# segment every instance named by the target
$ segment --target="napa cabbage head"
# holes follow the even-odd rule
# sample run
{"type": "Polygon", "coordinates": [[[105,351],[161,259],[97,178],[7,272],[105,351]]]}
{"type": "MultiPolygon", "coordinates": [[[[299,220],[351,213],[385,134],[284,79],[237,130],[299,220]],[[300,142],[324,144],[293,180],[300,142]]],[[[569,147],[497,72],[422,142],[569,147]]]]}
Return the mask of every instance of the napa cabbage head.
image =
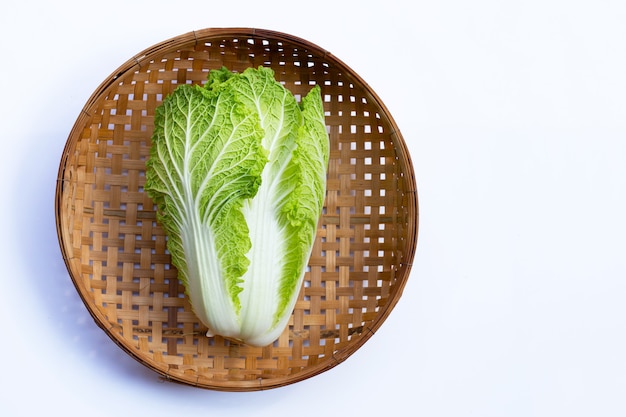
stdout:
{"type": "Polygon", "coordinates": [[[287,325],[300,289],[314,241],[325,195],[329,147],[319,86],[315,86],[298,102],[295,96],[275,79],[272,69],[260,67],[234,73],[225,68],[210,71],[205,86],[181,85],[156,109],[150,154],[147,163],[145,190],[157,206],[157,218],[167,234],[169,252],[197,317],[209,330],[208,335],[218,335],[261,347],[276,341],[287,325]]]}

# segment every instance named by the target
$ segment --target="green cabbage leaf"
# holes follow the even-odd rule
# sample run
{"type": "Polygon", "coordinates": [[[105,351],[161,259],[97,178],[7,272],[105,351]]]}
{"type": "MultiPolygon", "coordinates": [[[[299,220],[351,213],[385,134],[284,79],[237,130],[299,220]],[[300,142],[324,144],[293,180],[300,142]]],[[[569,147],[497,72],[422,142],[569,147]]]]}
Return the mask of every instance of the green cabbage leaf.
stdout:
{"type": "Polygon", "coordinates": [[[210,71],[205,85],[180,85],[156,108],[150,155],[147,161],[145,190],[157,206],[157,219],[166,232],[169,252],[197,317],[209,330],[208,335],[218,335],[255,346],[266,346],[278,338],[287,325],[299,293],[316,234],[325,196],[329,146],[320,89],[316,84],[299,102],[295,96],[275,79],[272,69],[258,67],[234,74],[225,68],[210,71]]]}

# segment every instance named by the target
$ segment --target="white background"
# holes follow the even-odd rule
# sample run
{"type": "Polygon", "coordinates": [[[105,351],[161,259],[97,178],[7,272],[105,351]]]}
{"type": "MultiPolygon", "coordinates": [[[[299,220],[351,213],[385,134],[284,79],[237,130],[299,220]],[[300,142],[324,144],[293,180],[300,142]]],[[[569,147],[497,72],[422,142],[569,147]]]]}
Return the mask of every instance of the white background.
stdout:
{"type": "Polygon", "coordinates": [[[278,415],[383,415],[439,417],[626,416],[626,5],[622,0],[513,0],[257,1],[30,1],[5,2],[0,17],[0,113],[1,226],[0,365],[4,382],[0,395],[0,415],[10,417],[58,413],[65,416],[278,415]],[[362,76],[387,105],[412,153],[420,200],[420,230],[415,264],[403,297],[379,331],[348,360],[324,374],[284,388],[254,393],[220,393],[166,382],[118,349],[90,318],[72,286],[59,251],[54,216],[54,192],[59,161],[68,133],[89,96],[117,67],[147,47],[195,29],[235,26],[271,29],[302,37],[332,52],[362,76]]]}

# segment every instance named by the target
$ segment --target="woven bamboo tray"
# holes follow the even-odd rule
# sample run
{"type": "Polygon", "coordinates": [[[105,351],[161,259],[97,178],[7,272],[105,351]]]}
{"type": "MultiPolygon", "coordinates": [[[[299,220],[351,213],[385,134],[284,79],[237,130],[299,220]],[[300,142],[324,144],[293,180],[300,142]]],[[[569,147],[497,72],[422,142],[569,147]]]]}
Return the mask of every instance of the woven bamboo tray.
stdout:
{"type": "Polygon", "coordinates": [[[60,162],[55,203],[58,237],[70,277],[93,319],[119,347],[166,379],[208,389],[231,391],[251,391],[283,386],[314,376],[340,364],[364,344],[386,319],[398,301],[409,275],[417,239],[418,208],[413,166],[398,128],[381,100],[356,73],[330,53],[305,40],[282,33],[248,28],[198,30],[157,44],[127,61],[97,88],[78,117],[68,139],[60,162]],[[274,344],[261,348],[242,345],[217,337],[208,338],[191,309],[166,250],[166,237],[156,221],[153,203],[143,191],[145,164],[149,151],[155,107],[181,83],[204,83],[208,70],[224,66],[236,71],[261,65],[273,68],[277,78],[298,97],[317,84],[322,88],[331,149],[325,207],[300,296],[287,329],[274,344]]]}

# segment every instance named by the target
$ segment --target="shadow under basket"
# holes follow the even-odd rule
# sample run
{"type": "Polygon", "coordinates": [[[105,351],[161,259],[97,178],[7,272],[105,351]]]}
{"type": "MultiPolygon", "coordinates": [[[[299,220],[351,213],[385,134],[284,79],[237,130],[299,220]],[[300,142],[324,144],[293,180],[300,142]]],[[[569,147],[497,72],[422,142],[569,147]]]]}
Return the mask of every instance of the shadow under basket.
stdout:
{"type": "Polygon", "coordinates": [[[251,391],[284,386],[315,376],[340,364],[364,344],[384,322],[400,298],[409,275],[417,241],[418,206],[414,172],[405,143],[393,119],[379,98],[355,72],[327,51],[300,38],[273,31],[245,28],[197,30],[159,43],[127,61],[99,86],[85,105],[68,137],[59,167],[55,203],[58,238],[71,279],[94,320],[121,349],[168,380],[208,389],[227,391],[251,391]],[[207,329],[196,319],[166,248],[166,237],[155,216],[155,207],[144,191],[145,163],[149,153],[155,108],[181,83],[205,83],[208,71],[224,66],[233,71],[262,66],[273,68],[275,75],[297,98],[306,94],[314,84],[321,87],[330,144],[327,190],[323,212],[304,281],[288,326],[274,344],[259,348],[205,335],[207,329]]]}

